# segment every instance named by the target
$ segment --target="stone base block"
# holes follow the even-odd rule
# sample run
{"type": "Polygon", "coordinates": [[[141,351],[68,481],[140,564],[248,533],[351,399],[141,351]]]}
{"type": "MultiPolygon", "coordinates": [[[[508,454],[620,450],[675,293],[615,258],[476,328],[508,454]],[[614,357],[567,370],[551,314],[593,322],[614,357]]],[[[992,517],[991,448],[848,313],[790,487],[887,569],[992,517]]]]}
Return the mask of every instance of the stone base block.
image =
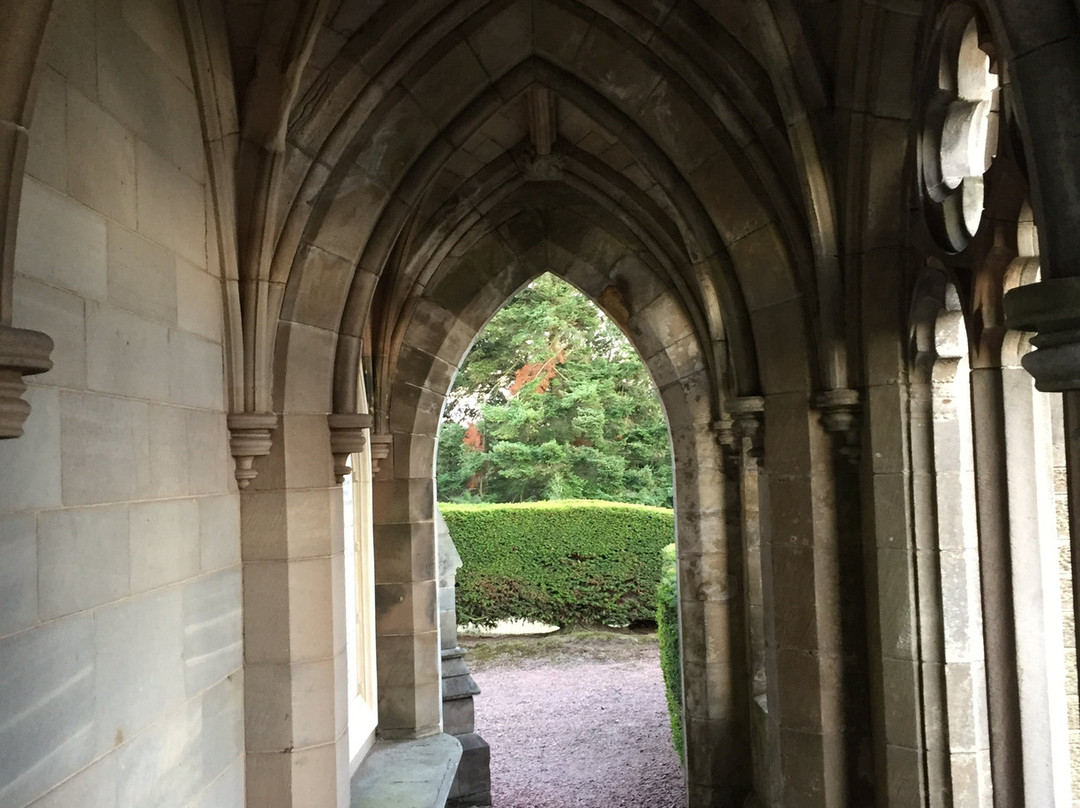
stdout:
{"type": "Polygon", "coordinates": [[[443,702],[443,731],[453,735],[463,735],[473,732],[475,725],[475,718],[474,703],[472,698],[448,700],[443,702]]]}
{"type": "Polygon", "coordinates": [[[458,736],[463,750],[456,777],[452,787],[446,805],[455,808],[464,808],[468,806],[491,806],[490,750],[489,745],[476,733],[458,736]]]}

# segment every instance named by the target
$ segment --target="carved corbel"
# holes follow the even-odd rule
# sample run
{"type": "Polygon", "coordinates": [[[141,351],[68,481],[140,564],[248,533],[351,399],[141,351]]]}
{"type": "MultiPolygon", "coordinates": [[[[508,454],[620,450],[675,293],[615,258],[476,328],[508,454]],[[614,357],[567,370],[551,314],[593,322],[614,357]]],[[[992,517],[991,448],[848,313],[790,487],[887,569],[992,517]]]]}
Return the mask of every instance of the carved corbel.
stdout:
{"type": "Polygon", "coordinates": [[[738,439],[734,431],[734,422],[730,416],[725,416],[718,420],[713,422],[712,427],[714,435],[718,443],[726,455],[730,454],[737,455],[739,450],[739,444],[738,439]]]}
{"type": "Polygon", "coordinates": [[[729,417],[724,417],[712,423],[712,428],[718,444],[726,451],[737,451],[737,443],[733,428],[733,420],[729,417]]]}
{"type": "Polygon", "coordinates": [[[736,437],[733,430],[733,420],[726,416],[712,423],[712,430],[715,438],[721,449],[723,461],[723,465],[725,472],[730,478],[737,473],[740,460],[739,441],[736,437]]]}
{"type": "Polygon", "coordinates": [[[731,429],[735,438],[739,440],[747,440],[749,444],[746,453],[748,458],[760,464],[764,455],[764,398],[759,396],[746,396],[727,400],[725,407],[732,424],[731,429]]]}
{"type": "Polygon", "coordinates": [[[349,459],[352,454],[363,450],[367,442],[367,431],[371,429],[373,422],[372,415],[364,413],[337,413],[328,415],[328,422],[330,434],[330,444],[334,462],[334,473],[337,483],[341,484],[351,470],[349,459]]]}
{"type": "Polygon", "coordinates": [[[235,461],[235,478],[240,489],[246,489],[258,473],[253,467],[254,458],[269,455],[273,443],[271,434],[278,426],[278,416],[273,413],[232,413],[227,416],[227,425],[230,432],[230,449],[235,461]]]}
{"type": "Polygon", "coordinates": [[[23,426],[30,412],[30,404],[21,398],[26,389],[25,376],[46,372],[53,366],[49,356],[54,343],[48,335],[37,331],[0,326],[0,439],[20,437],[23,433],[23,426]]]}
{"type": "Polygon", "coordinates": [[[861,450],[860,441],[860,425],[861,403],[858,391],[844,388],[840,388],[821,393],[814,399],[814,405],[820,414],[820,422],[827,432],[835,436],[840,455],[855,465],[859,462],[861,450]]]}
{"type": "Polygon", "coordinates": [[[373,476],[379,472],[381,465],[381,461],[387,458],[391,452],[393,440],[392,434],[386,433],[380,433],[371,435],[371,447],[370,451],[372,472],[373,476]]]}

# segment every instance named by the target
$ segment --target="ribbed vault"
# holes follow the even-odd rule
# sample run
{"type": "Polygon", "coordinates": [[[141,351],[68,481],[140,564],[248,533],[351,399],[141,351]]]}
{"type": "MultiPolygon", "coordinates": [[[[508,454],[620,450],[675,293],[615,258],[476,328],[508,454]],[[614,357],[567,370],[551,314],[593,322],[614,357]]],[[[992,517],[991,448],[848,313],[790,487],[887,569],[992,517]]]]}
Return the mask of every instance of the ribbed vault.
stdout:
{"type": "Polygon", "coordinates": [[[818,356],[813,328],[835,329],[837,317],[819,316],[819,301],[837,297],[835,226],[810,115],[824,100],[816,65],[789,41],[803,36],[801,19],[786,4],[516,0],[410,3],[322,3],[302,10],[287,3],[225,3],[224,21],[237,108],[236,173],[221,178],[240,213],[236,260],[244,375],[234,392],[248,410],[269,410],[279,317],[338,334],[334,408],[355,408],[355,387],[347,381],[362,351],[374,357],[376,386],[392,363],[397,320],[462,240],[512,219],[523,193],[557,207],[568,192],[595,217],[617,220],[625,237],[669,279],[723,383],[712,406],[719,418],[724,395],[839,385],[847,375],[841,359],[818,356]],[[786,343],[772,362],[755,332],[773,332],[782,327],[786,343]],[[730,357],[716,352],[730,343],[730,357]]]}
{"type": "MultiPolygon", "coordinates": [[[[379,444],[393,447],[374,484],[374,522],[376,598],[426,600],[430,586],[422,563],[401,579],[395,557],[425,558],[433,538],[433,459],[439,416],[457,367],[488,318],[522,285],[547,270],[576,284],[621,325],[647,363],[664,402],[675,456],[684,663],[694,685],[687,694],[688,783],[693,804],[739,805],[750,789],[749,693],[739,673],[746,665],[740,539],[725,523],[739,488],[725,479],[716,432],[734,398],[789,394],[805,411],[810,393],[848,385],[832,196],[815,120],[828,95],[795,7],[784,0],[727,3],[542,0],[423,0],[407,3],[268,4],[256,39],[257,4],[226,4],[223,24],[237,102],[239,138],[220,138],[236,169],[218,198],[237,201],[237,343],[244,376],[234,375],[236,397],[246,411],[288,413],[371,411],[379,444]]],[[[385,737],[421,735],[439,727],[427,661],[438,645],[424,612],[414,609],[407,627],[376,619],[379,665],[380,731],[385,737]]]]}
{"type": "MultiPolygon", "coordinates": [[[[390,557],[424,558],[433,536],[432,467],[439,415],[458,365],[488,318],[522,285],[547,270],[577,285],[621,325],[647,363],[665,405],[675,455],[684,662],[695,685],[687,694],[688,781],[694,804],[738,804],[751,789],[744,614],[738,597],[741,541],[724,523],[735,487],[726,480],[715,430],[731,398],[791,393],[806,405],[810,393],[847,384],[838,303],[834,215],[813,117],[827,95],[803,40],[802,20],[786,2],[715,3],[542,0],[421,0],[417,2],[290,4],[227,3],[219,24],[233,76],[216,82],[236,93],[237,139],[222,131],[222,185],[216,193],[219,213],[235,198],[237,208],[235,357],[242,355],[243,377],[234,374],[236,409],[283,413],[371,411],[378,441],[393,447],[374,484],[374,517],[376,612],[382,597],[425,600],[430,587],[421,564],[401,580],[390,557]]],[[[438,644],[423,610],[414,610],[407,628],[376,619],[379,665],[380,731],[386,737],[420,735],[438,728],[427,662],[438,644]]]]}

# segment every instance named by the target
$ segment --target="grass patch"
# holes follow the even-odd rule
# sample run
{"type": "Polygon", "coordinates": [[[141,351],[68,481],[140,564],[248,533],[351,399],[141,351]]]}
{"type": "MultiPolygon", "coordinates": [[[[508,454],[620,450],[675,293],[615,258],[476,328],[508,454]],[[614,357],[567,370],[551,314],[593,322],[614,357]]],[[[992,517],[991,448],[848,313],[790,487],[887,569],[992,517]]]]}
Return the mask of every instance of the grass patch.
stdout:
{"type": "Polygon", "coordinates": [[[582,661],[615,661],[636,657],[642,647],[657,646],[656,631],[638,631],[600,627],[563,629],[546,634],[496,636],[459,634],[459,643],[467,652],[466,661],[473,670],[526,662],[553,664],[570,664],[582,661]]]}

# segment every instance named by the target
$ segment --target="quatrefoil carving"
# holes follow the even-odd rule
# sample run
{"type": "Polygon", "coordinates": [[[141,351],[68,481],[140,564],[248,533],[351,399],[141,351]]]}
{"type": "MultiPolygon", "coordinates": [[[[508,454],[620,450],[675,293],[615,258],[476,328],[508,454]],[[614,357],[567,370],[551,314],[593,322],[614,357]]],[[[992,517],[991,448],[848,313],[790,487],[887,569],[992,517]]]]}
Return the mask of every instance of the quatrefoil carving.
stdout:
{"type": "Polygon", "coordinates": [[[970,7],[957,3],[946,10],[939,23],[933,56],[928,72],[926,101],[920,145],[920,161],[924,208],[931,231],[943,249],[955,253],[965,249],[979,228],[984,210],[984,177],[997,151],[999,116],[999,83],[990,53],[994,50],[983,37],[979,23],[970,7]]]}

